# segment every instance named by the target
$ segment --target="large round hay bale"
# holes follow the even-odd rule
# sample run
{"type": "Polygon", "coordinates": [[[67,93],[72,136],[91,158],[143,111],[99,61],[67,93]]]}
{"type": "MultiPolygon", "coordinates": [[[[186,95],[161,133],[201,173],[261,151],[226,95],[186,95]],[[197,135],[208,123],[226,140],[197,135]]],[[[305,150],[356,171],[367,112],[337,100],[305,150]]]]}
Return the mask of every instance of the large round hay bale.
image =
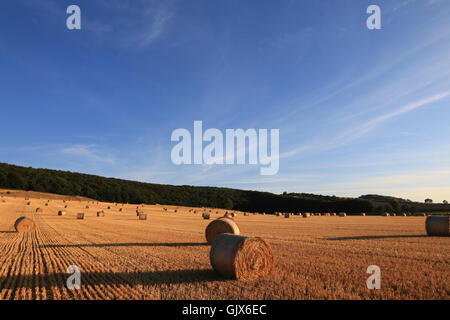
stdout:
{"type": "Polygon", "coordinates": [[[59,210],[58,212],[58,216],[61,216],[66,215],[66,211],[59,210]]]}
{"type": "Polygon", "coordinates": [[[249,213],[248,212],[244,212],[244,216],[249,216],[249,213]]]}
{"type": "Polygon", "coordinates": [[[386,212],[381,215],[383,216],[390,216],[390,213],[386,212]]]}
{"type": "Polygon", "coordinates": [[[141,214],[143,214],[143,211],[139,209],[136,210],[136,215],[139,216],[141,214]]]}
{"type": "Polygon", "coordinates": [[[336,216],[338,214],[335,213],[331,213],[331,216],[336,216]]]}
{"type": "Polygon", "coordinates": [[[107,209],[111,209],[111,206],[107,206],[107,209]]]}
{"type": "Polygon", "coordinates": [[[235,221],[231,218],[221,217],[209,223],[205,231],[206,240],[211,245],[221,234],[228,233],[236,235],[240,235],[240,231],[239,227],[235,221]]]}
{"type": "Polygon", "coordinates": [[[210,219],[210,214],[209,213],[207,214],[208,213],[203,213],[202,215],[203,219],[208,220],[210,219]]]}
{"type": "Polygon", "coordinates": [[[224,215],[225,218],[233,218],[233,217],[232,213],[230,213],[226,212],[224,215]]]}
{"type": "Polygon", "coordinates": [[[68,208],[68,205],[65,205],[64,208],[68,208]]]}
{"type": "Polygon", "coordinates": [[[449,236],[450,234],[450,216],[428,216],[425,223],[426,227],[426,231],[428,235],[433,236],[449,236]]]}
{"type": "Polygon", "coordinates": [[[32,219],[28,217],[22,216],[15,221],[14,227],[16,231],[21,233],[24,232],[30,232],[35,231],[36,227],[35,223],[32,219]]]}
{"type": "Polygon", "coordinates": [[[97,212],[97,217],[104,217],[104,211],[102,210],[97,212]]]}
{"type": "Polygon", "coordinates": [[[253,280],[270,275],[274,268],[274,259],[272,249],[268,242],[261,238],[257,237],[247,237],[229,234],[221,234],[214,242],[211,248],[210,255],[211,265],[215,271],[224,276],[240,280],[253,280]]]}
{"type": "Polygon", "coordinates": [[[302,213],[302,217],[304,218],[308,218],[310,215],[310,213],[306,212],[304,213],[302,213]]]}
{"type": "Polygon", "coordinates": [[[401,214],[404,216],[407,216],[407,214],[405,213],[401,214]]]}
{"type": "Polygon", "coordinates": [[[147,214],[143,213],[139,214],[139,220],[147,220],[147,214]]]}
{"type": "Polygon", "coordinates": [[[330,213],[326,213],[323,215],[327,216],[330,216],[330,213]]]}
{"type": "Polygon", "coordinates": [[[89,206],[87,205],[84,207],[87,209],[89,209],[89,206]]]}
{"type": "Polygon", "coordinates": [[[290,218],[290,214],[289,213],[285,213],[284,216],[286,218],[290,218]]]}
{"type": "Polygon", "coordinates": [[[366,213],[361,213],[361,216],[366,216],[366,213]]]}
{"type": "Polygon", "coordinates": [[[35,212],[38,213],[43,213],[43,209],[41,208],[36,208],[35,212]]]}
{"type": "Polygon", "coordinates": [[[119,212],[122,212],[123,210],[123,208],[119,208],[119,212]]]}
{"type": "Polygon", "coordinates": [[[339,217],[346,217],[347,214],[344,212],[340,212],[339,215],[339,217]]]}
{"type": "Polygon", "coordinates": [[[31,205],[31,202],[30,201],[25,204],[30,205],[31,205]]]}
{"type": "Polygon", "coordinates": [[[83,220],[85,216],[84,213],[77,213],[77,219],[83,220]]]}

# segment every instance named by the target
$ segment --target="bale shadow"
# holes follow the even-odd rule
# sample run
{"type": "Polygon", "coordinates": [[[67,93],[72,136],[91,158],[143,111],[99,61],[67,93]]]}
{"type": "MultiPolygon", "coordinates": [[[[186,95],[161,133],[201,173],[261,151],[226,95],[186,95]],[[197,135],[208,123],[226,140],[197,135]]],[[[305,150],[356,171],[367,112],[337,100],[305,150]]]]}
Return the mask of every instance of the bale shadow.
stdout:
{"type": "Polygon", "coordinates": [[[96,244],[98,243],[82,244],[54,244],[40,245],[40,247],[45,248],[57,248],[61,247],[65,248],[76,247],[129,247],[133,246],[152,247],[177,247],[200,246],[209,246],[209,244],[205,242],[206,243],[102,243],[96,244]]]}
{"type": "MultiPolygon", "coordinates": [[[[192,284],[202,282],[212,282],[228,280],[212,270],[178,270],[170,271],[116,272],[84,272],[81,267],[81,289],[84,286],[134,286],[138,285],[149,286],[153,286],[175,284],[192,284]]],[[[36,283],[41,284],[38,286],[50,289],[56,285],[58,287],[66,287],[66,283],[71,274],[59,272],[59,273],[32,275],[13,275],[0,277],[0,288],[15,290],[22,288],[35,289],[36,283]]]]}
{"type": "Polygon", "coordinates": [[[391,239],[412,238],[425,238],[430,236],[424,235],[376,235],[378,236],[373,235],[369,235],[367,236],[361,236],[345,237],[327,238],[326,240],[334,241],[335,240],[362,240],[381,239],[391,239]]]}
{"type": "Polygon", "coordinates": [[[17,233],[17,231],[0,231],[0,233],[7,233],[5,234],[12,233],[17,233]]]}

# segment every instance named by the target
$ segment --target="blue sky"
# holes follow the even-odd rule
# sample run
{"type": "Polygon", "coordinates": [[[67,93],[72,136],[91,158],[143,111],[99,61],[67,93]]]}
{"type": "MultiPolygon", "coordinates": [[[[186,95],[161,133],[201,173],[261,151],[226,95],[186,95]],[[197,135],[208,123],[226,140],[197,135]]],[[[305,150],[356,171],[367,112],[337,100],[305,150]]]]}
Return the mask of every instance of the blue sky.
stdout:
{"type": "Polygon", "coordinates": [[[368,193],[387,194],[422,201],[428,196],[438,202],[450,197],[450,1],[441,0],[365,1],[361,0],[285,1],[134,1],[105,0],[83,1],[17,0],[1,2],[0,11],[0,100],[1,124],[0,161],[19,165],[67,170],[165,184],[211,185],[277,192],[306,192],[344,196],[357,196],[368,193]],[[280,169],[276,176],[260,176],[258,165],[173,165],[170,158],[172,131],[178,128],[193,130],[193,120],[202,120],[204,129],[265,128],[280,129],[280,169]],[[69,31],[66,27],[66,8],[71,4],[79,4],[82,14],[82,31],[69,31]],[[382,30],[366,29],[366,9],[372,3],[381,7],[382,30]]]}

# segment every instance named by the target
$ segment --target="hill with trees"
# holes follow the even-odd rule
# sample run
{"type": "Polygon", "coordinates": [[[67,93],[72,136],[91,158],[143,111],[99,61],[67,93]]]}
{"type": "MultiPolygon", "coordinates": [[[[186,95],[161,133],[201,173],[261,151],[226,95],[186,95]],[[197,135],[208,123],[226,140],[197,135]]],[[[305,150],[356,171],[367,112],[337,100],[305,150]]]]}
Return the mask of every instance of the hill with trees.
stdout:
{"type": "Polygon", "coordinates": [[[212,207],[245,211],[270,213],[277,212],[338,212],[343,211],[349,214],[356,214],[362,212],[372,212],[374,207],[371,201],[363,199],[343,198],[305,194],[287,194],[279,195],[267,192],[241,190],[228,188],[189,186],[188,185],[178,186],[138,182],[113,178],[107,178],[93,175],[64,171],[17,166],[4,163],[0,163],[0,188],[4,188],[42,192],[74,196],[82,196],[102,201],[112,202],[178,205],[183,206],[212,207]]]}

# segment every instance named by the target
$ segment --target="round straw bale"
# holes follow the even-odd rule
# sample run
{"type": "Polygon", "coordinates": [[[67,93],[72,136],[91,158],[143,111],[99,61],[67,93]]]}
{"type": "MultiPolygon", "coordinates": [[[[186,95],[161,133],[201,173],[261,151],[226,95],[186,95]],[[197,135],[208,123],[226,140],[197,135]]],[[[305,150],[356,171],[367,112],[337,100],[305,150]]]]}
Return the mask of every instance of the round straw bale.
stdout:
{"type": "Polygon", "coordinates": [[[277,216],[281,216],[281,213],[280,212],[276,212],[275,215],[277,216]]]}
{"type": "Polygon", "coordinates": [[[36,208],[36,211],[34,212],[39,213],[43,213],[43,209],[41,208],[36,208]]]}
{"type": "Polygon", "coordinates": [[[147,214],[143,213],[139,214],[139,220],[147,220],[147,214]]]}
{"type": "Polygon", "coordinates": [[[407,216],[407,214],[405,213],[401,214],[404,216],[407,216]]]}
{"type": "Polygon", "coordinates": [[[123,210],[123,208],[119,208],[119,212],[122,212],[123,210]]]}
{"type": "Polygon", "coordinates": [[[381,215],[383,216],[390,216],[390,213],[386,212],[381,215]]]}
{"type": "Polygon", "coordinates": [[[331,213],[331,216],[336,216],[338,214],[335,213],[331,213]]]}
{"type": "Polygon", "coordinates": [[[202,217],[203,215],[203,219],[208,220],[210,219],[210,215],[211,214],[203,213],[202,217]]]}
{"type": "Polygon", "coordinates": [[[137,216],[138,216],[143,213],[143,211],[139,209],[137,209],[136,212],[137,216]]]}
{"type": "Polygon", "coordinates": [[[271,247],[268,242],[261,238],[257,237],[247,237],[229,234],[222,234],[214,242],[211,248],[210,255],[211,265],[215,271],[224,276],[240,280],[247,281],[269,276],[273,272],[274,266],[274,257],[271,247]]]}
{"type": "Polygon", "coordinates": [[[289,213],[285,213],[284,216],[286,218],[290,218],[290,214],[289,213]]]}
{"type": "Polygon", "coordinates": [[[66,215],[66,211],[59,210],[58,212],[58,216],[61,216],[66,215]]]}
{"type": "Polygon", "coordinates": [[[426,231],[428,235],[433,236],[449,236],[450,234],[450,216],[428,216],[425,223],[426,227],[426,231]]]}
{"type": "Polygon", "coordinates": [[[244,211],[244,216],[249,216],[249,213],[245,212],[244,211]]]}
{"type": "Polygon", "coordinates": [[[304,218],[308,218],[310,215],[310,213],[306,212],[304,213],[302,213],[302,217],[304,218]]]}
{"type": "Polygon", "coordinates": [[[31,205],[31,202],[28,202],[25,204],[30,205],[31,205]]]}
{"type": "Polygon", "coordinates": [[[340,212],[339,215],[339,217],[346,217],[347,214],[344,212],[340,212]]]}
{"type": "Polygon", "coordinates": [[[230,213],[226,212],[224,215],[224,217],[229,218],[233,218],[233,215],[230,213]]]}
{"type": "Polygon", "coordinates": [[[210,245],[216,240],[219,235],[226,233],[230,233],[235,235],[239,235],[240,231],[239,227],[235,221],[231,218],[225,217],[221,217],[209,223],[205,231],[206,240],[210,245]]]}
{"type": "Polygon", "coordinates": [[[85,216],[84,213],[77,213],[77,219],[83,220],[85,216]]]}
{"type": "Polygon", "coordinates": [[[330,216],[330,213],[325,213],[325,216],[330,216]]]}
{"type": "Polygon", "coordinates": [[[45,203],[45,206],[48,206],[48,203],[45,203]]]}
{"type": "Polygon", "coordinates": [[[107,206],[107,209],[111,209],[111,207],[109,206],[107,206]]]}
{"type": "Polygon", "coordinates": [[[89,209],[89,206],[87,205],[84,207],[87,209],[89,209]]]}
{"type": "Polygon", "coordinates": [[[68,205],[65,205],[64,208],[68,208],[68,205]]]}
{"type": "Polygon", "coordinates": [[[366,213],[361,213],[361,216],[366,216],[366,213]]]}
{"type": "Polygon", "coordinates": [[[104,211],[102,210],[97,212],[97,217],[104,217],[104,211]]]}
{"type": "Polygon", "coordinates": [[[35,222],[30,218],[28,217],[22,216],[15,221],[14,227],[17,232],[31,232],[35,230],[36,228],[35,222]]]}

